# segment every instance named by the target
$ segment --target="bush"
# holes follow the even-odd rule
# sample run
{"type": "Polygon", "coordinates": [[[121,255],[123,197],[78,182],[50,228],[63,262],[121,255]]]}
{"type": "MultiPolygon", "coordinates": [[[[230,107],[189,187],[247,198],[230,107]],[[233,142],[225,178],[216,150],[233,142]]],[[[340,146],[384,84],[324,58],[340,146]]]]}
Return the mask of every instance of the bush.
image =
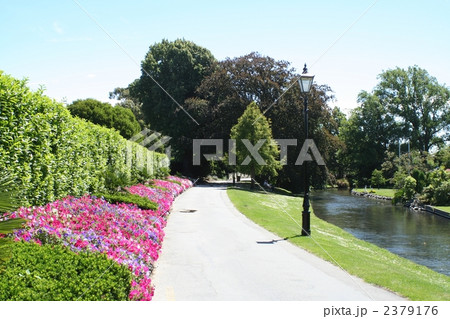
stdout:
{"type": "Polygon", "coordinates": [[[157,211],[158,207],[157,203],[154,202],[147,198],[137,195],[129,193],[98,193],[94,196],[100,197],[113,204],[118,203],[136,204],[140,208],[146,210],[152,210],[157,211]]]}
{"type": "Polygon", "coordinates": [[[62,105],[43,95],[42,91],[32,92],[26,85],[26,81],[19,81],[0,72],[0,170],[8,174],[13,173],[20,178],[21,190],[20,196],[24,201],[23,205],[40,205],[68,195],[80,196],[88,192],[105,191],[107,172],[113,171],[122,176],[128,176],[132,179],[166,174],[169,163],[166,155],[148,151],[142,146],[125,139],[117,132],[71,116],[68,110],[62,105]],[[145,174],[138,173],[145,170],[145,174]]]}
{"type": "Polygon", "coordinates": [[[435,190],[434,195],[432,199],[433,204],[436,205],[443,206],[450,205],[450,181],[448,180],[439,185],[435,190]]]}
{"type": "Polygon", "coordinates": [[[337,183],[337,187],[340,189],[348,189],[350,185],[348,180],[345,178],[341,178],[343,179],[339,179],[335,182],[337,183]]]}
{"type": "Polygon", "coordinates": [[[423,194],[420,198],[421,201],[428,204],[444,206],[450,204],[450,172],[444,170],[444,167],[440,167],[429,174],[429,178],[430,184],[423,189],[423,194]]]}
{"type": "Polygon", "coordinates": [[[416,179],[415,179],[411,176],[407,176],[409,177],[406,177],[403,184],[404,184],[403,189],[403,195],[406,200],[412,200],[416,192],[416,186],[417,184],[416,179]]]}
{"type": "Polygon", "coordinates": [[[403,186],[402,188],[397,191],[394,195],[393,199],[393,203],[396,204],[400,202],[405,202],[413,199],[416,193],[416,189],[417,183],[415,179],[411,176],[407,176],[401,181],[400,182],[403,186]]]}
{"type": "Polygon", "coordinates": [[[121,266],[103,255],[83,252],[76,254],[63,247],[47,245],[40,246],[36,244],[21,242],[16,242],[13,246],[13,256],[6,265],[5,271],[1,274],[0,289],[0,300],[22,300],[26,301],[45,300],[128,300],[129,293],[131,288],[131,273],[125,266],[121,266]]]}

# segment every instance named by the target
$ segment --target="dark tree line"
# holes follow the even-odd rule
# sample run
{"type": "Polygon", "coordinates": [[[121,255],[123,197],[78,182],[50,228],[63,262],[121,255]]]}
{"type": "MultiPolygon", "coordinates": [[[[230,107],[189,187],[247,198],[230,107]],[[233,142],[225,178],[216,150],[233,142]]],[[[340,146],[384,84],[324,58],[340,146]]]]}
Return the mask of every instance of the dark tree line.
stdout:
{"type": "MultiPolygon", "coordinates": [[[[288,61],[278,61],[254,52],[243,56],[217,61],[210,51],[186,40],[164,41],[151,45],[142,64],[142,76],[125,88],[116,88],[110,95],[119,99],[122,106],[129,107],[140,121],[155,130],[172,137],[171,143],[173,150],[172,169],[193,176],[205,176],[211,172],[218,174],[235,170],[224,162],[211,164],[202,159],[202,166],[194,166],[192,160],[192,139],[223,139],[226,152],[231,130],[250,103],[255,102],[268,119],[275,139],[297,139],[297,146],[289,146],[287,161],[273,182],[297,192],[302,188],[302,170],[295,163],[304,140],[303,115],[303,101],[296,82],[298,75],[288,61]]],[[[373,170],[381,167],[386,151],[395,148],[400,138],[411,140],[413,149],[429,151],[433,147],[442,147],[449,139],[449,89],[417,66],[407,70],[397,69],[385,71],[379,76],[380,82],[372,93],[362,91],[358,97],[359,107],[354,110],[348,119],[338,108],[331,109],[329,105],[334,98],[331,89],[326,85],[314,84],[310,94],[309,135],[315,142],[326,163],[326,167],[312,166],[311,186],[320,187],[336,183],[336,179],[345,178],[361,180],[370,178],[373,170]]],[[[205,147],[205,153],[215,151],[205,147]]]]}

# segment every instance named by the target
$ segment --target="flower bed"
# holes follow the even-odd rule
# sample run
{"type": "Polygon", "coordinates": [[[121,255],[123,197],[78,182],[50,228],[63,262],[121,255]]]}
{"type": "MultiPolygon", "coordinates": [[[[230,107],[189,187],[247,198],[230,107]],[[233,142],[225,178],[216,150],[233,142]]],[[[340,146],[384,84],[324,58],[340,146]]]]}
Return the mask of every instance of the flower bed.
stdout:
{"type": "Polygon", "coordinates": [[[26,228],[14,232],[14,240],[23,240],[27,242],[61,244],[76,252],[83,251],[89,251],[101,253],[106,255],[120,264],[128,266],[133,275],[132,286],[129,296],[130,300],[151,300],[153,293],[150,278],[154,263],[158,257],[164,235],[163,229],[166,224],[166,216],[175,197],[193,184],[187,180],[178,181],[181,183],[157,180],[152,180],[152,185],[159,186],[154,188],[150,185],[137,185],[128,188],[131,193],[146,197],[157,203],[159,208],[155,211],[151,210],[143,210],[132,204],[111,204],[101,198],[87,195],[80,198],[68,197],[39,207],[23,208],[9,215],[12,217],[21,217],[27,220],[26,228]]]}

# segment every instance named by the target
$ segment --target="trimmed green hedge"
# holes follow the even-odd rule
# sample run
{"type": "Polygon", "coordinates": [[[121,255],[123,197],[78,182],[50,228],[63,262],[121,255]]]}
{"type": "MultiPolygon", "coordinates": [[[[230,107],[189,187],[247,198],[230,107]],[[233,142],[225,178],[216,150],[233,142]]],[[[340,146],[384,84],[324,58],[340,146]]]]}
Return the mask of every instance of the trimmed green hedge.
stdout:
{"type": "Polygon", "coordinates": [[[117,132],[71,116],[69,111],[62,105],[43,95],[43,91],[32,92],[27,86],[27,81],[14,79],[0,71],[0,171],[17,176],[20,180],[23,205],[40,205],[68,195],[80,196],[88,192],[105,191],[106,176],[112,171],[127,176],[133,181],[142,177],[157,176],[166,173],[169,161],[165,155],[149,151],[139,144],[126,140],[117,132]]]}
{"type": "Polygon", "coordinates": [[[0,300],[45,301],[53,300],[58,301],[64,300],[68,301],[77,300],[128,300],[132,279],[131,272],[124,266],[118,264],[102,255],[82,252],[77,254],[61,246],[40,245],[22,242],[17,242],[12,246],[13,250],[12,258],[5,264],[6,268],[0,275],[0,300]]]}
{"type": "Polygon", "coordinates": [[[156,211],[158,208],[158,204],[152,201],[147,198],[134,194],[128,193],[96,193],[94,196],[101,197],[110,203],[114,204],[119,203],[129,203],[137,205],[140,208],[146,210],[152,210],[156,211]]]}

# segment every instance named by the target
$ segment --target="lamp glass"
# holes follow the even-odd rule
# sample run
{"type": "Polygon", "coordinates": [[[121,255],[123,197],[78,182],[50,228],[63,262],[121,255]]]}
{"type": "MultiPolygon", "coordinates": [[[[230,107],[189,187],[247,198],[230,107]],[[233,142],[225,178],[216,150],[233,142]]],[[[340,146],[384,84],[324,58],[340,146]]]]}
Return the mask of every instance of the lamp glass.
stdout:
{"type": "Polygon", "coordinates": [[[300,88],[301,92],[304,93],[309,93],[313,82],[314,76],[315,75],[302,74],[299,80],[300,88]]]}

